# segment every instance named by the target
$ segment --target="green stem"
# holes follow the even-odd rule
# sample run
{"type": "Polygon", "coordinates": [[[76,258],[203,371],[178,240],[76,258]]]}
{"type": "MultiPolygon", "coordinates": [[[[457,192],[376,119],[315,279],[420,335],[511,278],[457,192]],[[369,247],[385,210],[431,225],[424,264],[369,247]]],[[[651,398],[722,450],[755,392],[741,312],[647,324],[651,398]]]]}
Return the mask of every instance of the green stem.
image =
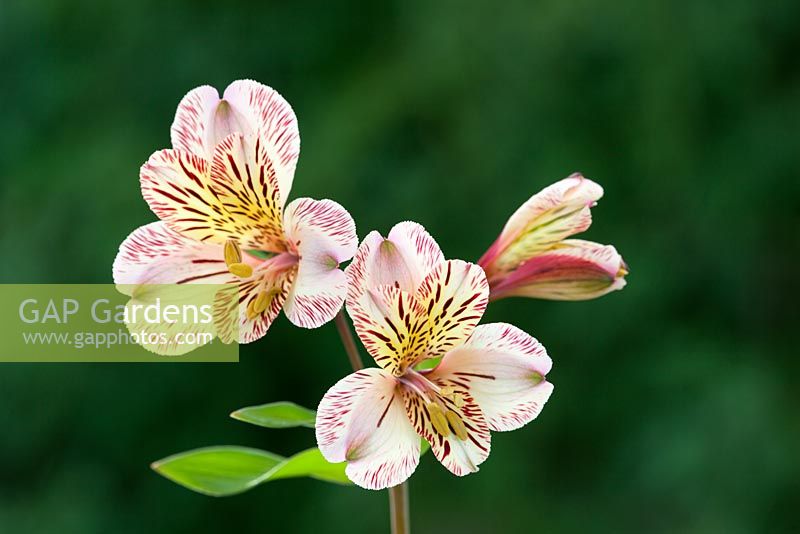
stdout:
{"type": "Polygon", "coordinates": [[[392,534],[410,534],[409,513],[408,482],[405,482],[397,486],[389,488],[391,521],[391,530],[392,534]]]}
{"type": "Polygon", "coordinates": [[[358,371],[364,367],[362,362],[351,330],[343,310],[340,310],[336,316],[334,321],[344,347],[354,371],[358,371]]]}
{"type": "MultiPolygon", "coordinates": [[[[391,530],[392,534],[410,534],[408,484],[405,482],[397,486],[389,488],[391,525],[391,530]]],[[[344,347],[354,371],[358,371],[364,367],[351,329],[343,310],[341,310],[336,316],[334,321],[344,347]]]]}

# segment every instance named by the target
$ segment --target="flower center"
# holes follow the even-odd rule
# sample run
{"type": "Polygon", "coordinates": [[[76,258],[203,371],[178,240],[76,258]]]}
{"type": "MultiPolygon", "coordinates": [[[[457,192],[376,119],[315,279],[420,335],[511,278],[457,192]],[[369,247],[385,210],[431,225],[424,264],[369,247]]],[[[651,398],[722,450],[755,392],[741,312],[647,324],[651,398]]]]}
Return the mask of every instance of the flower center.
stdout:
{"type": "Polygon", "coordinates": [[[238,243],[234,240],[227,240],[224,247],[224,259],[229,271],[234,275],[240,278],[245,279],[258,275],[261,279],[258,283],[258,292],[255,298],[250,300],[247,306],[246,313],[247,318],[251,320],[264,313],[270,306],[275,297],[281,293],[283,284],[281,274],[296,267],[300,257],[290,252],[272,253],[257,251],[248,252],[249,255],[264,260],[254,267],[248,263],[244,263],[242,251],[238,243]]]}
{"type": "Polygon", "coordinates": [[[433,427],[440,435],[447,437],[452,433],[462,441],[468,438],[467,429],[458,410],[464,405],[463,394],[451,386],[439,386],[427,378],[424,373],[409,369],[398,380],[405,386],[416,393],[426,401],[426,408],[433,427]]]}
{"type": "Polygon", "coordinates": [[[294,268],[298,261],[298,257],[290,253],[281,253],[268,258],[256,267],[255,272],[261,276],[260,289],[257,297],[248,304],[247,311],[247,317],[251,320],[260,315],[270,306],[274,298],[280,294],[282,290],[282,280],[280,276],[284,272],[294,268]]]}

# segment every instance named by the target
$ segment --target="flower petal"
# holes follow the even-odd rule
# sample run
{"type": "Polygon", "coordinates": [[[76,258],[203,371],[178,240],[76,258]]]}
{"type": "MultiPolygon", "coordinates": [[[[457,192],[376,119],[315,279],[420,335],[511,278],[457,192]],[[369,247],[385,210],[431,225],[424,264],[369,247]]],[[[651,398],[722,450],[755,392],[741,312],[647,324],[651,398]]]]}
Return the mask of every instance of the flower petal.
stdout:
{"type": "Polygon", "coordinates": [[[284,218],[287,237],[294,245],[300,257],[298,274],[285,304],[285,312],[292,323],[305,328],[315,328],[331,320],[344,303],[347,286],[346,276],[339,268],[339,264],[352,258],[357,246],[355,223],[349,213],[339,204],[330,200],[319,201],[307,198],[293,200],[287,207],[284,218]]]}
{"type": "Polygon", "coordinates": [[[431,379],[448,380],[459,384],[468,390],[480,407],[491,429],[497,431],[507,431],[519,428],[536,418],[553,391],[553,385],[545,379],[552,366],[552,361],[541,344],[528,334],[510,324],[494,323],[477,327],[467,343],[449,352],[430,375],[431,379]]]}
{"type": "MultiPolygon", "coordinates": [[[[218,335],[224,342],[232,342],[235,332],[240,343],[249,343],[263,336],[283,305],[295,272],[289,271],[269,279],[257,275],[246,280],[241,280],[229,273],[223,258],[223,247],[194,241],[174,231],[163,222],[159,221],[138,228],[121,245],[113,266],[113,281],[119,285],[168,284],[239,284],[239,292],[223,292],[215,305],[214,315],[218,335]],[[247,306],[263,291],[271,292],[271,299],[264,313],[251,319],[247,318],[247,306]],[[238,329],[231,323],[232,319],[239,320],[238,329]]],[[[260,261],[246,254],[243,261],[255,267],[260,261]]]]}
{"type": "Polygon", "coordinates": [[[367,350],[373,357],[378,365],[395,376],[401,376],[408,367],[424,356],[429,338],[428,317],[418,300],[411,294],[392,286],[379,286],[364,293],[357,301],[348,304],[348,310],[357,333],[367,350]]]}
{"type": "Polygon", "coordinates": [[[422,282],[416,296],[428,316],[429,344],[425,357],[438,357],[467,340],[480,320],[488,303],[489,289],[485,274],[479,266],[459,260],[449,260],[437,265],[422,282]]]}
{"type": "Polygon", "coordinates": [[[387,238],[397,247],[405,261],[411,280],[411,286],[407,290],[412,292],[416,290],[425,278],[435,266],[444,261],[444,256],[438,244],[421,224],[410,221],[406,221],[396,224],[390,231],[387,238]]]}
{"type": "Polygon", "coordinates": [[[216,147],[211,172],[214,188],[223,206],[223,213],[227,216],[224,220],[231,233],[235,233],[243,247],[276,252],[282,252],[286,250],[282,213],[274,167],[266,153],[259,137],[246,136],[236,133],[225,138],[216,147]]]}
{"type": "Polygon", "coordinates": [[[209,166],[205,160],[190,153],[174,150],[162,150],[153,154],[140,170],[140,180],[143,197],[156,215],[174,230],[197,241],[221,244],[227,239],[237,237],[236,229],[224,215],[224,206],[212,184],[209,166]]]}
{"type": "Polygon", "coordinates": [[[174,149],[194,154],[199,157],[210,161],[213,155],[213,151],[218,141],[227,134],[217,139],[214,133],[214,120],[220,100],[219,95],[216,89],[207,85],[193,89],[185,95],[179,104],[171,129],[171,141],[174,149]]]}
{"type": "Polygon", "coordinates": [[[272,164],[280,193],[280,206],[284,207],[291,188],[297,160],[299,156],[300,143],[297,119],[290,105],[272,88],[250,80],[238,80],[229,85],[221,100],[216,89],[209,86],[199,87],[189,92],[180,102],[171,130],[172,145],[176,149],[188,152],[210,161],[213,157],[215,146],[230,134],[239,133],[245,136],[259,135],[267,155],[272,164]]]}
{"type": "Polygon", "coordinates": [[[375,255],[385,240],[378,231],[372,231],[367,235],[359,246],[351,262],[345,269],[348,284],[347,297],[348,304],[352,302],[356,302],[369,287],[376,287],[380,285],[395,285],[391,282],[387,283],[375,283],[379,281],[376,277],[390,269],[389,264],[383,269],[376,268],[373,264],[376,260],[375,255]]]}
{"type": "Polygon", "coordinates": [[[627,273],[627,267],[621,256],[614,247],[581,240],[565,240],[557,245],[524,263],[492,287],[491,296],[493,300],[510,296],[521,296],[557,300],[585,300],[599,297],[615,290],[622,289],[626,283],[624,277],[627,273]]]}
{"type": "Polygon", "coordinates": [[[590,209],[603,194],[602,187],[578,174],[573,175],[547,187],[529,199],[511,216],[497,240],[478,262],[486,269],[490,279],[495,272],[507,272],[521,263],[569,236],[586,230],[591,225],[591,216],[590,209]]]}
{"type": "Polygon", "coordinates": [[[418,464],[420,452],[420,439],[408,420],[401,395],[396,388],[396,379],[386,372],[376,368],[368,368],[356,372],[339,381],[325,394],[318,408],[315,428],[318,447],[325,458],[332,463],[347,461],[346,475],[356,484],[367,489],[382,489],[400,484],[410,477],[418,464]]]}
{"type": "Polygon", "coordinates": [[[169,227],[162,220],[141,227],[132,232],[121,244],[113,265],[113,278],[115,283],[121,285],[201,283],[220,284],[236,283],[236,278],[229,273],[224,261],[222,246],[203,243],[187,238],[169,227]]]}
{"type": "Polygon", "coordinates": [[[372,232],[364,239],[353,261],[347,268],[348,280],[348,299],[354,301],[367,289],[383,285],[393,285],[404,291],[414,293],[426,275],[439,263],[444,262],[444,257],[438,245],[422,226],[416,223],[408,221],[399,223],[393,227],[386,239],[382,238],[378,232],[372,232]]]}
{"type": "Polygon", "coordinates": [[[478,466],[490,455],[491,437],[489,428],[479,406],[465,388],[455,381],[437,380],[436,385],[448,388],[453,392],[449,397],[439,396],[426,400],[417,392],[409,388],[403,387],[403,398],[408,417],[418,434],[428,441],[435,456],[447,469],[457,476],[462,476],[478,471],[478,466]],[[466,439],[460,439],[456,433],[455,429],[451,426],[447,435],[443,435],[431,422],[430,402],[437,403],[444,410],[451,411],[458,415],[464,425],[466,432],[466,439]]]}
{"type": "MultiPolygon", "coordinates": [[[[212,300],[217,287],[203,289],[199,284],[236,284],[236,278],[229,273],[222,257],[222,247],[198,242],[184,237],[168,227],[164,222],[158,221],[135,229],[121,244],[112,269],[114,282],[120,292],[131,297],[128,305],[147,305],[159,302],[174,304],[184,303],[195,304],[212,300]],[[189,291],[176,289],[175,284],[194,284],[196,289],[189,291]]],[[[126,325],[131,332],[141,335],[146,334],[142,339],[160,339],[164,335],[168,342],[142,342],[144,347],[155,353],[175,355],[184,354],[203,344],[177,344],[173,342],[177,334],[217,334],[211,325],[202,323],[168,322],[151,323],[139,320],[126,325]]]]}
{"type": "Polygon", "coordinates": [[[292,185],[296,164],[299,157],[300,141],[297,119],[293,110],[286,100],[275,90],[267,86],[251,80],[241,80],[231,83],[226,89],[222,98],[229,103],[234,113],[241,116],[257,130],[265,151],[274,169],[281,200],[281,208],[286,204],[292,185]]]}

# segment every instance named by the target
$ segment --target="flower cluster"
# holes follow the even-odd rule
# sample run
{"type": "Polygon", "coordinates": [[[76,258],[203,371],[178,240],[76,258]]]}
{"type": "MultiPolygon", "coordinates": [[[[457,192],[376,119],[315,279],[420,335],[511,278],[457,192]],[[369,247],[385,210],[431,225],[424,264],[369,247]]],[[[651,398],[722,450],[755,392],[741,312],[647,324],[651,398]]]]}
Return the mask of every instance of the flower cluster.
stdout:
{"type": "Polygon", "coordinates": [[[628,268],[614,247],[568,238],[590,227],[590,210],[603,193],[601,186],[577,174],[555,183],[532,197],[513,214],[497,239],[476,264],[445,258],[437,242],[416,222],[399,222],[386,237],[372,231],[359,246],[351,214],[333,200],[288,199],[299,154],[297,118],[288,103],[273,89],[252,81],[236,81],[220,95],[208,85],[193,90],[180,102],[171,132],[173,148],[155,152],[140,170],[143,197],[160,220],[137,229],[122,243],[112,271],[116,284],[238,284],[239,341],[246,344],[263,336],[282,308],[294,325],[313,329],[331,320],[344,305],[359,337],[378,367],[357,370],[336,383],[322,398],[316,417],[316,439],[322,455],[330,462],[347,462],[346,473],[353,482],[367,489],[387,488],[404,482],[417,467],[424,438],[438,461],[459,477],[475,471],[490,453],[491,431],[515,430],[536,418],[554,389],[547,377],[553,363],[541,343],[509,323],[479,324],[489,301],[511,296],[574,300],[594,298],[624,286],[628,268]],[[343,272],[339,264],[353,259],[343,272]]]}

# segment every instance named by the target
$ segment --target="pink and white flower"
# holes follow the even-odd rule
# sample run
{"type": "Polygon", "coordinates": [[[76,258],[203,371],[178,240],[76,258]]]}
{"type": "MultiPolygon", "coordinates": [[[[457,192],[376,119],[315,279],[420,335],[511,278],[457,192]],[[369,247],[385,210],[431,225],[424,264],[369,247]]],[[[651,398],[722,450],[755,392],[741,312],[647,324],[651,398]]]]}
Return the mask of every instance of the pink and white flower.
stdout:
{"type": "Polygon", "coordinates": [[[603,195],[602,187],[577,173],[547,187],[529,199],[509,219],[500,235],[478,262],[486,273],[491,289],[491,300],[512,296],[519,296],[559,300],[582,300],[595,298],[624,287],[626,283],[627,266],[615,247],[567,237],[587,230],[591,223],[591,209],[603,195]]]}
{"type": "Polygon", "coordinates": [[[288,103],[274,90],[251,80],[234,81],[220,97],[215,88],[203,86],[188,92],[179,105],[171,131],[173,148],[155,152],[140,170],[142,194],[160,221],[137,228],[121,245],[112,270],[116,284],[239,284],[239,341],[245,343],[261,338],[282,308],[294,325],[315,328],[332,319],[344,303],[347,288],[346,277],[339,264],[352,258],[358,243],[353,220],[344,207],[330,200],[297,199],[287,204],[300,148],[296,116],[288,103]]]}
{"type": "Polygon", "coordinates": [[[505,431],[519,428],[537,417],[554,388],[545,378],[553,363],[537,340],[513,326],[501,323],[477,326],[488,302],[489,289],[484,272],[476,265],[457,260],[444,261],[437,243],[416,223],[402,223],[394,227],[386,240],[374,231],[364,241],[347,271],[349,284],[347,307],[359,337],[380,368],[362,369],[342,379],[327,392],[319,405],[316,423],[317,444],[329,462],[347,462],[346,473],[353,482],[367,489],[382,489],[402,483],[414,472],[420,459],[420,436],[430,443],[433,454],[451,473],[461,476],[477,471],[490,452],[491,431],[505,431]],[[430,359],[441,359],[434,369],[420,369],[419,364],[430,359]]]}

